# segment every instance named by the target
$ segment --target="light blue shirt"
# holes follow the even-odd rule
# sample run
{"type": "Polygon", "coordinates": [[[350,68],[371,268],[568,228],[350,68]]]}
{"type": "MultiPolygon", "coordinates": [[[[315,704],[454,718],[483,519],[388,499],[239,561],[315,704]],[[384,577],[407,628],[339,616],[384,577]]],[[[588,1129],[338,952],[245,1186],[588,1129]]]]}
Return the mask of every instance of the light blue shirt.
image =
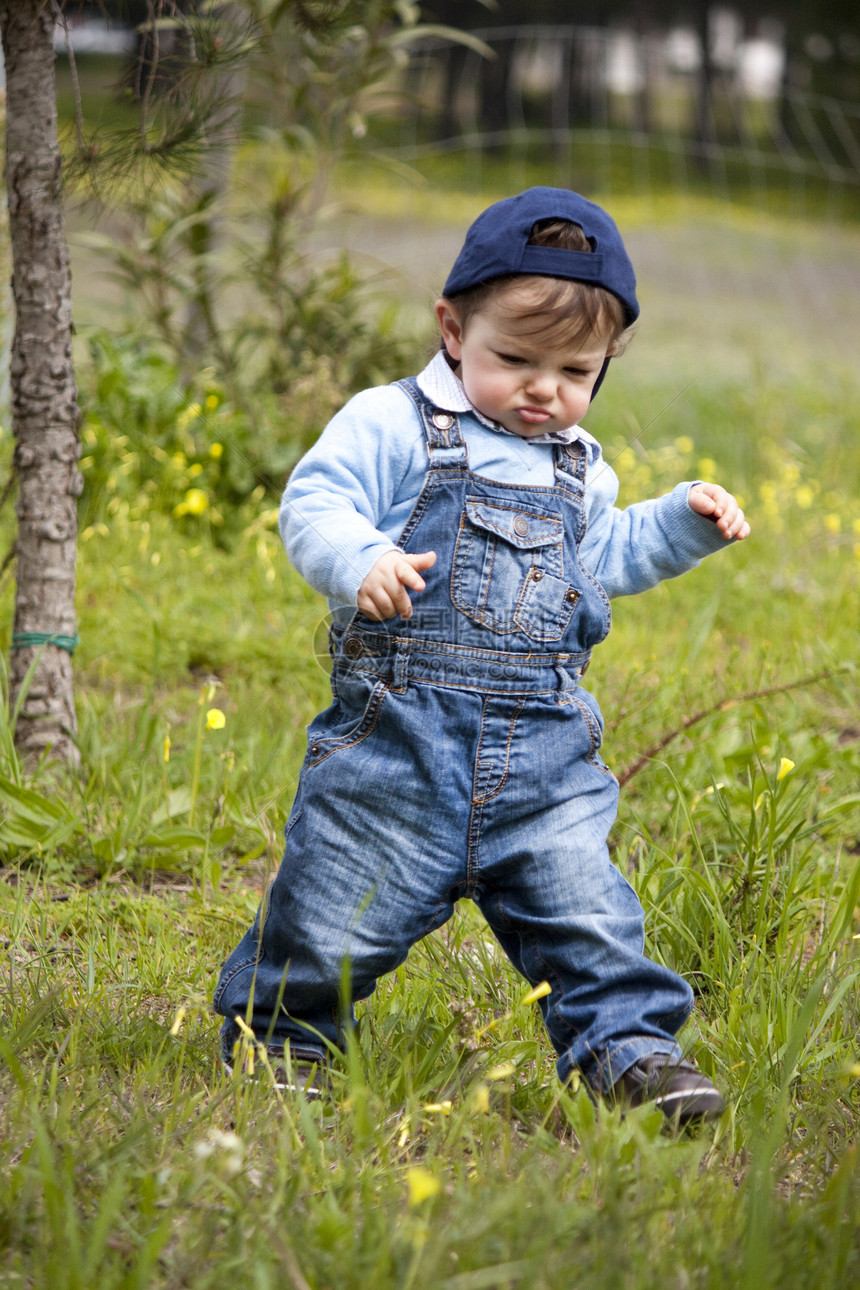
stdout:
{"type": "MultiPolygon", "coordinates": [[[[368,389],[353,397],[332,419],[316,443],[295,467],[282,497],[278,521],[289,559],[309,584],[326,596],[335,619],[342,622],[351,616],[362,580],[381,556],[394,549],[424,485],[428,467],[426,440],[417,411],[408,395],[395,384],[368,389]]],[[[420,389],[436,406],[458,414],[472,473],[501,483],[543,487],[554,484],[554,443],[580,439],[587,453],[585,498],[587,529],[579,551],[585,567],[599,581],[610,598],[637,593],[696,566],[706,555],[728,545],[713,522],[693,512],[687,502],[691,482],[680,483],[667,495],[620,509],[615,506],[620,482],[595,439],[577,425],[556,434],[523,439],[475,412],[441,351],[417,378],[420,389]]]]}

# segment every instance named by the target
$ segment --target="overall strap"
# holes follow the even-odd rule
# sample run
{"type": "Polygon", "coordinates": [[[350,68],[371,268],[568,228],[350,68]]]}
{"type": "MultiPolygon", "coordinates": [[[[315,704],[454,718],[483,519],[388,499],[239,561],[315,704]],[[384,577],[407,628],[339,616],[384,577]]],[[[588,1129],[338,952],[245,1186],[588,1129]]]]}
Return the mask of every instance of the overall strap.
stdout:
{"type": "Polygon", "coordinates": [[[468,450],[461,433],[459,419],[456,413],[438,408],[423,395],[414,378],[406,378],[394,383],[402,389],[413,402],[420,417],[426,439],[428,455],[431,467],[435,469],[455,469],[468,468],[468,450]]]}
{"type": "Polygon", "coordinates": [[[572,529],[577,545],[582,541],[586,531],[585,492],[585,479],[587,459],[587,451],[585,446],[579,439],[567,444],[557,445],[554,452],[554,472],[557,487],[571,509],[572,529]]]}
{"type": "Polygon", "coordinates": [[[554,454],[554,463],[556,478],[561,474],[577,481],[581,490],[584,486],[587,460],[587,453],[585,445],[578,439],[570,443],[557,445],[554,454]]]}

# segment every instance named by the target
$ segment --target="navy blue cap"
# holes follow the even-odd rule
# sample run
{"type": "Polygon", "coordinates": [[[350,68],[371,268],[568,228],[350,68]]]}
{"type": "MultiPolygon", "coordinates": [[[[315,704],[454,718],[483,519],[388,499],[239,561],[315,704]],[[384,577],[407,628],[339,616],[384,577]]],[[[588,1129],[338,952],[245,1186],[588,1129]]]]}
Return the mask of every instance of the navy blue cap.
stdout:
{"type": "Polygon", "coordinates": [[[632,324],[639,314],[634,271],[615,223],[604,210],[571,190],[545,187],[535,187],[492,205],[477,218],[468,230],[465,241],[445,284],[442,294],[450,296],[502,276],[522,274],[564,278],[601,286],[619,298],[624,306],[626,326],[632,324]],[[580,225],[593,248],[591,253],[527,244],[535,222],[562,218],[580,225]]]}

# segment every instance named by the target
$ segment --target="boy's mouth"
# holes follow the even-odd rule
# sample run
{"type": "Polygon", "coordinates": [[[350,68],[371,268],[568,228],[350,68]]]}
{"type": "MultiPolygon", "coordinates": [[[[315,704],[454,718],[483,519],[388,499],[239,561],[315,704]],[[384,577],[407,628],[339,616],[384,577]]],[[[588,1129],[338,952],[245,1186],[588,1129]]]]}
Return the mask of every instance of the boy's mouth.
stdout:
{"type": "Polygon", "coordinates": [[[517,410],[519,416],[525,421],[532,424],[540,424],[551,418],[551,413],[545,409],[530,407],[520,407],[517,410]]]}

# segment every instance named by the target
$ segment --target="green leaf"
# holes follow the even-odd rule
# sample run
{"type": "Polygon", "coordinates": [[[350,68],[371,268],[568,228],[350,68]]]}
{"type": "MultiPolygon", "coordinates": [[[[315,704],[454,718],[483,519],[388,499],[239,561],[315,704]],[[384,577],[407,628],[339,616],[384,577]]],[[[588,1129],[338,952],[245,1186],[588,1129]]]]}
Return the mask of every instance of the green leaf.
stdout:
{"type": "Polygon", "coordinates": [[[6,817],[0,825],[0,841],[14,847],[51,849],[60,845],[73,835],[85,832],[84,825],[72,811],[62,803],[20,786],[0,775],[0,803],[7,807],[6,817]]]}
{"type": "Polygon", "coordinates": [[[493,61],[497,55],[489,45],[473,34],[441,24],[424,24],[392,35],[388,42],[391,47],[401,46],[429,36],[433,36],[463,45],[493,61]]]}
{"type": "Polygon", "coordinates": [[[157,830],[152,830],[143,838],[143,846],[155,846],[175,850],[184,850],[190,847],[203,846],[206,841],[205,835],[193,828],[180,826],[168,827],[157,830]]]}
{"type": "Polygon", "coordinates": [[[191,792],[189,786],[185,785],[169,792],[167,802],[155,811],[152,817],[151,824],[156,826],[180,815],[187,815],[191,807],[191,792]]]}
{"type": "Polygon", "coordinates": [[[60,821],[74,822],[79,828],[83,827],[71,811],[62,803],[48,798],[34,791],[22,787],[0,775],[0,802],[7,802],[10,812],[17,817],[22,817],[42,825],[55,824],[60,821]]]}

